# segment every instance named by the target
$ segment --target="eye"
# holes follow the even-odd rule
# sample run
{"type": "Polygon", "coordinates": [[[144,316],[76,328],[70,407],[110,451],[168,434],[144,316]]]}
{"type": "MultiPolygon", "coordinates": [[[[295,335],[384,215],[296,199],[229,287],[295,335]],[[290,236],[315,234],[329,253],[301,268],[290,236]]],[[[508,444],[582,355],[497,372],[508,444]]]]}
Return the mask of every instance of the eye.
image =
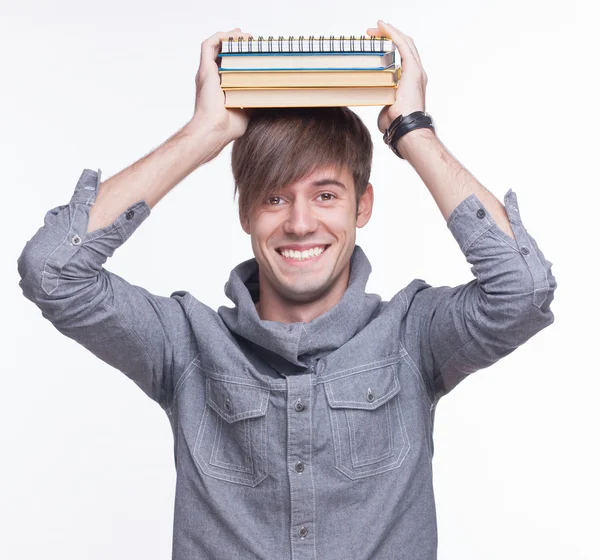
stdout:
{"type": "Polygon", "coordinates": [[[326,201],[330,201],[334,199],[335,197],[336,196],[332,193],[323,193],[317,198],[321,198],[324,197],[323,200],[326,201]]]}
{"type": "Polygon", "coordinates": [[[280,205],[282,201],[282,198],[277,196],[274,196],[267,199],[267,204],[273,206],[280,205]]]}

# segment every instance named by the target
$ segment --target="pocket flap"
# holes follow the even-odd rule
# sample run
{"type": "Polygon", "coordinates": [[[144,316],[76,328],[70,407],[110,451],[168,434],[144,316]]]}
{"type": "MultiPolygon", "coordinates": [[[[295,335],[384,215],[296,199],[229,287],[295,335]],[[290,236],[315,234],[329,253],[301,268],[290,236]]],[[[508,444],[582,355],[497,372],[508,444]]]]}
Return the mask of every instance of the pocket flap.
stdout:
{"type": "Polygon", "coordinates": [[[269,390],[259,387],[207,378],[207,397],[209,406],[227,422],[230,423],[245,419],[263,416],[266,414],[269,394],[269,390]]]}
{"type": "Polygon", "coordinates": [[[396,363],[385,367],[351,374],[325,383],[325,387],[328,403],[333,408],[348,408],[370,410],[376,409],[397,394],[400,390],[400,384],[396,372],[396,363]]]}

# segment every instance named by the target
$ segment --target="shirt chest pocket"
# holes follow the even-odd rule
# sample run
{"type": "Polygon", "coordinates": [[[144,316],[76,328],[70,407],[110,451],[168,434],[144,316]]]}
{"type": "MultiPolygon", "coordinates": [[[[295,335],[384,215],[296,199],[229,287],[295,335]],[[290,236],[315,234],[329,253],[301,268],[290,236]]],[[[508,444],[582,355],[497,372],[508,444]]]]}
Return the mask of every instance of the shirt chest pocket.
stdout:
{"type": "Polygon", "coordinates": [[[335,465],[338,470],[351,479],[358,479],[376,475],[400,467],[409,450],[410,446],[401,407],[399,394],[402,390],[397,371],[397,362],[372,369],[360,371],[325,382],[325,390],[329,411],[335,455],[335,465]]]}
{"type": "Polygon", "coordinates": [[[270,390],[241,383],[206,378],[206,403],[193,451],[195,460],[204,474],[217,479],[248,486],[257,486],[267,475],[267,438],[266,415],[270,390]]]}

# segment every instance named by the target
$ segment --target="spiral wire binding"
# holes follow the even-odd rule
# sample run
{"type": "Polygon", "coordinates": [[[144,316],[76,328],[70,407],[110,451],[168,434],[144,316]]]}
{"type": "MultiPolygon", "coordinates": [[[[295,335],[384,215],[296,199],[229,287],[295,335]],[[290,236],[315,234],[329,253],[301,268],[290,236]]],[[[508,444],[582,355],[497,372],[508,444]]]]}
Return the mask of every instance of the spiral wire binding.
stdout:
{"type": "MultiPolygon", "coordinates": [[[[334,45],[336,38],[333,34],[329,36],[329,51],[325,51],[325,43],[326,39],[324,35],[318,36],[318,50],[314,50],[315,35],[308,36],[308,51],[304,51],[304,45],[305,37],[301,35],[297,38],[299,46],[299,51],[292,51],[292,43],[297,39],[293,36],[288,36],[288,52],[335,52],[334,45]]],[[[244,40],[241,36],[237,40],[237,53],[250,52],[263,52],[264,37],[261,35],[254,41],[257,45],[257,51],[252,50],[253,38],[248,38],[248,51],[243,51],[244,40]]],[[[349,37],[340,36],[341,46],[340,52],[355,52],[357,38],[354,34],[349,37]],[[346,51],[346,41],[350,42],[346,51]]],[[[369,39],[371,52],[378,52],[383,51],[385,38],[371,36],[369,39]],[[376,49],[376,41],[379,41],[379,50],[376,49]]],[[[273,51],[273,44],[274,38],[271,34],[266,41],[267,43],[268,52],[284,52],[283,45],[286,40],[284,36],[278,36],[278,51],[273,51]]],[[[223,52],[231,53],[235,53],[234,44],[234,37],[229,37],[227,42],[228,50],[223,52]]],[[[357,39],[360,39],[360,47],[359,52],[368,52],[365,47],[366,35],[362,35],[357,39]]]]}

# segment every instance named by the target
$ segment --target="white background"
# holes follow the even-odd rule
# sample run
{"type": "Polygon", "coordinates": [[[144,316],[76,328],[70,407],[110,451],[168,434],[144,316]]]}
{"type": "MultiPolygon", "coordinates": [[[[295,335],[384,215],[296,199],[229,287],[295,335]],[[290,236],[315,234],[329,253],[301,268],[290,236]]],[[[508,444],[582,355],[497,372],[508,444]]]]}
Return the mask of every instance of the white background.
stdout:
{"type": "MultiPolygon", "coordinates": [[[[189,120],[193,112],[194,82],[202,40],[217,31],[239,27],[255,35],[362,34],[381,17],[414,38],[429,77],[427,108],[446,147],[501,200],[510,187],[517,193],[523,222],[551,263],[558,285],[553,305],[556,322],[497,364],[470,377],[440,402],[436,417],[434,471],[438,515],[440,560],[597,559],[598,507],[598,324],[597,223],[598,189],[597,46],[590,41],[598,20],[591,12],[594,2],[540,0],[379,2],[350,1],[335,6],[312,0],[297,3],[128,0],[36,2],[0,0],[0,86],[2,357],[0,424],[0,557],[8,559],[169,559],[175,475],[170,427],[163,411],[124,376],[57,332],[21,294],[15,260],[50,208],[67,203],[83,168],[99,169],[107,179],[155,148],[189,120]]],[[[232,266],[252,256],[249,240],[238,225],[228,146],[220,156],[188,177],[153,209],[152,214],[106,265],[109,269],[159,295],[185,289],[210,306],[230,305],[222,291],[232,266]]],[[[372,132],[375,148],[372,177],[376,197],[372,221],[357,237],[374,267],[367,290],[389,298],[416,277],[435,285],[455,285],[471,280],[471,271],[429,193],[409,164],[396,158],[383,143],[375,121],[380,108],[355,108],[372,132]]]]}

